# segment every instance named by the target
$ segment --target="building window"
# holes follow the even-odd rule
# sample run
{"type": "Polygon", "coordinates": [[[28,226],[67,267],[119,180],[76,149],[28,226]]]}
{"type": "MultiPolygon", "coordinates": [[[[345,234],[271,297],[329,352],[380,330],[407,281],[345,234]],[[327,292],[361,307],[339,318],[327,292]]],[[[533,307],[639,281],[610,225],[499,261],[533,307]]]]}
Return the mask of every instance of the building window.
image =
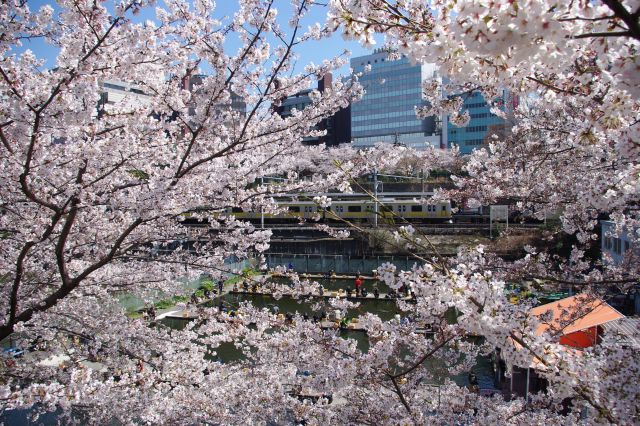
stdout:
{"type": "Polygon", "coordinates": [[[620,255],[621,253],[621,246],[622,246],[621,242],[622,242],[620,238],[614,238],[613,241],[613,250],[616,254],[620,255]]]}
{"type": "Polygon", "coordinates": [[[478,126],[470,126],[465,128],[465,131],[468,132],[476,132],[485,131],[487,130],[487,126],[485,125],[482,125],[478,126]]]}

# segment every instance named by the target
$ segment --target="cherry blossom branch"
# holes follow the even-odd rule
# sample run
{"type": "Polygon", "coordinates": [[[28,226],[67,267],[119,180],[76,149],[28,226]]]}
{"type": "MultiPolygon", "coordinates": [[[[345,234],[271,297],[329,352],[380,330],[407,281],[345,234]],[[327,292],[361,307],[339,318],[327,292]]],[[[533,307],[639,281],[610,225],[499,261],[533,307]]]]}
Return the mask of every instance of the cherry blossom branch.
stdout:
{"type": "MultiPolygon", "coordinates": [[[[91,274],[110,262],[116,255],[121,246],[125,240],[139,225],[143,223],[143,219],[137,219],[115,240],[109,253],[93,264],[88,267],[82,272],[74,278],[69,278],[66,284],[42,300],[39,305],[30,307],[18,314],[13,314],[9,321],[0,327],[0,340],[1,340],[13,333],[15,324],[30,320],[35,313],[45,311],[57,304],[57,302],[70,294],[84,280],[91,274]]],[[[30,248],[34,245],[28,243],[24,246],[30,248]]],[[[15,291],[17,295],[17,286],[14,285],[15,291]]]]}
{"type": "Polygon", "coordinates": [[[412,366],[403,371],[393,374],[388,372],[389,377],[395,379],[400,378],[408,374],[421,366],[424,362],[430,358],[438,351],[446,345],[455,338],[459,335],[454,333],[448,337],[444,338],[429,351],[422,356],[416,361],[414,362],[412,366]]]}
{"type": "Polygon", "coordinates": [[[407,412],[411,415],[412,411],[410,406],[405,398],[403,393],[398,384],[397,380],[394,376],[390,375],[387,377],[389,377],[393,384],[395,392],[398,396],[400,400],[407,412]]]}
{"type": "Polygon", "coordinates": [[[627,25],[629,34],[632,37],[637,40],[640,40],[640,24],[638,20],[639,16],[635,14],[630,13],[625,7],[622,3],[617,0],[602,0],[603,3],[608,6],[611,11],[627,25]]]}

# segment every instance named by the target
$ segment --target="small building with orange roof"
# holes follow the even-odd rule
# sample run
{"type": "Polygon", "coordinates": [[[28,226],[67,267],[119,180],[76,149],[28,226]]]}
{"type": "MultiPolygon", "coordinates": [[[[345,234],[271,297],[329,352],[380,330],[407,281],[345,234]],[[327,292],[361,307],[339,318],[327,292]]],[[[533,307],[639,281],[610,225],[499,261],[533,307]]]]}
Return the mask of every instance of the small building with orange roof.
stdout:
{"type": "MultiPolygon", "coordinates": [[[[541,321],[535,332],[538,336],[547,333],[551,336],[552,340],[567,347],[567,351],[578,353],[583,349],[596,345],[605,330],[604,326],[626,317],[604,301],[596,297],[580,294],[542,305],[531,309],[530,313],[541,321]]],[[[504,375],[504,363],[499,360],[499,353],[496,353],[496,362],[494,366],[496,374],[496,381],[501,384],[505,392],[511,395],[515,394],[526,398],[530,392],[536,392],[546,389],[546,380],[536,374],[536,370],[546,368],[534,357],[529,365],[514,366],[508,381],[504,375]]],[[[516,348],[522,348],[517,342],[513,341],[516,348]]]]}
{"type": "Polygon", "coordinates": [[[598,336],[602,334],[602,325],[626,317],[601,299],[585,295],[577,295],[533,308],[530,313],[539,318],[551,317],[541,323],[536,332],[537,336],[547,332],[559,336],[559,343],[563,345],[581,349],[595,345],[598,341],[598,336]]]}

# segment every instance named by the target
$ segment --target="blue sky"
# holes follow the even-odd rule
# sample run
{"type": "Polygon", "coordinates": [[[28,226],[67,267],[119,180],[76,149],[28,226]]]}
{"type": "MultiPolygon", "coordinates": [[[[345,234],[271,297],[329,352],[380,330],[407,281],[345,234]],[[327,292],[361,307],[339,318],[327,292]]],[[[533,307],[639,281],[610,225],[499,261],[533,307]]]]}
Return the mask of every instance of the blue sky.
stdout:
{"type": "MultiPolygon", "coordinates": [[[[367,55],[371,51],[364,48],[354,41],[345,41],[340,34],[336,34],[329,39],[308,42],[298,47],[297,54],[299,58],[296,64],[296,72],[301,72],[307,64],[312,63],[319,64],[325,59],[336,55],[347,49],[352,52],[352,57],[367,55]]],[[[22,49],[30,49],[39,57],[47,60],[46,69],[55,66],[55,59],[57,52],[55,48],[47,45],[41,40],[25,41],[22,49]]],[[[220,20],[224,23],[228,23],[237,9],[237,0],[218,0],[214,17],[220,20]]],[[[303,21],[303,30],[315,22],[323,23],[326,18],[326,7],[315,5],[303,21]]],[[[286,0],[276,0],[275,4],[278,11],[278,18],[283,29],[289,29],[287,22],[291,15],[290,3],[286,0]]],[[[232,36],[226,41],[227,53],[235,52],[240,43],[232,36]]],[[[56,5],[49,1],[43,0],[29,1],[30,10],[36,10],[45,4],[50,4],[56,9],[56,5]]],[[[137,18],[141,20],[154,19],[155,15],[154,9],[145,9],[137,18]]],[[[348,65],[339,70],[337,74],[348,74],[348,65]]],[[[109,1],[104,4],[108,7],[113,3],[109,1]]],[[[382,40],[378,37],[377,42],[380,44],[382,40]]],[[[163,3],[159,1],[159,6],[163,3]]]]}

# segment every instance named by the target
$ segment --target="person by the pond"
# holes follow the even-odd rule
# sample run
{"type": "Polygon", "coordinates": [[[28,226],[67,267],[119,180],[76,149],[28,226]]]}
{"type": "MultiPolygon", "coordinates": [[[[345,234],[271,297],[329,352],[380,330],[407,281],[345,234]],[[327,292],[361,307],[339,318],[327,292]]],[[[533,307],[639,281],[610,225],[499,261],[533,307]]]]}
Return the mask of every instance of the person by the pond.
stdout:
{"type": "Polygon", "coordinates": [[[474,372],[470,372],[468,376],[469,383],[468,387],[471,392],[475,392],[475,393],[479,392],[479,386],[477,377],[474,372]]]}
{"type": "Polygon", "coordinates": [[[292,263],[289,263],[287,267],[287,268],[289,271],[293,271],[294,269],[294,267],[292,263]]]}
{"type": "Polygon", "coordinates": [[[217,285],[218,286],[218,290],[219,294],[222,294],[223,288],[223,282],[222,280],[218,280],[217,285]]]}
{"type": "Polygon", "coordinates": [[[356,295],[360,295],[362,287],[362,281],[359,275],[358,275],[355,280],[355,289],[356,295]]]}

